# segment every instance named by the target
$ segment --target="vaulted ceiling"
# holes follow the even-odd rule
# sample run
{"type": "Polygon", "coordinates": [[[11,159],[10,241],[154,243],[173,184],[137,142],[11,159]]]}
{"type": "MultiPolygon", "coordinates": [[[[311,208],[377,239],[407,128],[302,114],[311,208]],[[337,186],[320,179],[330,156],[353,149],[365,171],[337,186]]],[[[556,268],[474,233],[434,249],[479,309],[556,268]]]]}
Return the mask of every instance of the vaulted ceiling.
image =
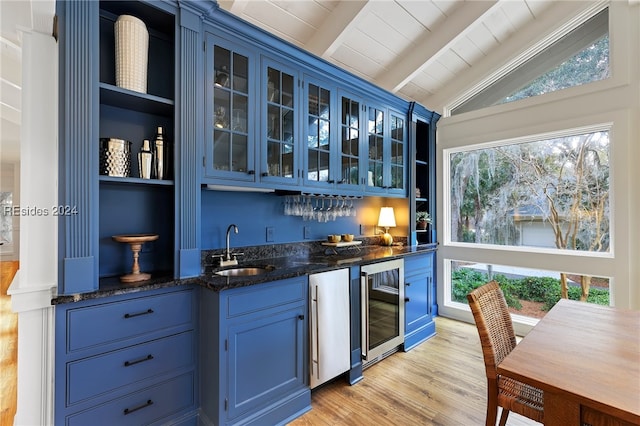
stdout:
{"type": "Polygon", "coordinates": [[[476,66],[526,28],[540,25],[538,21],[557,14],[553,9],[554,0],[500,0],[494,1],[470,0],[218,0],[221,8],[283,39],[349,71],[408,100],[414,100],[437,111],[453,92],[449,88],[462,75],[476,66]]]}
{"type": "MultiPolygon", "coordinates": [[[[221,8],[275,35],[406,99],[415,101],[438,112],[460,93],[461,87],[472,85],[500,64],[505,63],[543,33],[555,30],[559,16],[565,19],[582,4],[594,1],[513,0],[230,0],[217,0],[221,8]]],[[[10,153],[4,141],[16,138],[20,115],[20,97],[19,28],[32,28],[45,33],[49,31],[55,2],[51,0],[1,0],[1,9],[2,87],[0,105],[2,109],[2,155],[5,159],[10,153]]]]}

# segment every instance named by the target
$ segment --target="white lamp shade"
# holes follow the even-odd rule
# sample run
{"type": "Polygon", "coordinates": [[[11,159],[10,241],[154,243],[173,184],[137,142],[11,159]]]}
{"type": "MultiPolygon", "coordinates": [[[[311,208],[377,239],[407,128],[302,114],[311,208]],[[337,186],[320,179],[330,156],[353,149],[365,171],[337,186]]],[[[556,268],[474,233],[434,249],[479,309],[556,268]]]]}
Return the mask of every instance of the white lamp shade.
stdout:
{"type": "Polygon", "coordinates": [[[381,207],[378,223],[378,227],[395,227],[396,225],[394,211],[392,207],[381,207]]]}

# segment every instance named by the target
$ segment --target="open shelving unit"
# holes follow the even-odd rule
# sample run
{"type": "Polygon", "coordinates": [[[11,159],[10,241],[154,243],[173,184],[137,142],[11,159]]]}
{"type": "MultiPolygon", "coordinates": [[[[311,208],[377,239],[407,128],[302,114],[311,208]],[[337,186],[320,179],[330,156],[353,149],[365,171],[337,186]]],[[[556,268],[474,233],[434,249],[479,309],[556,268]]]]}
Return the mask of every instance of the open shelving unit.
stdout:
{"type": "Polygon", "coordinates": [[[147,3],[116,1],[101,1],[99,15],[100,54],[99,59],[99,137],[124,139],[131,142],[131,172],[129,177],[101,176],[97,170],[99,186],[98,204],[99,210],[99,278],[106,283],[110,277],[121,275],[130,270],[132,265],[131,253],[128,247],[113,240],[112,235],[152,233],[160,236],[157,241],[144,244],[139,259],[141,269],[154,275],[173,275],[175,222],[175,195],[173,175],[173,161],[169,166],[167,180],[139,178],[137,155],[145,138],[153,141],[158,127],[163,127],[170,151],[175,150],[175,34],[176,30],[175,15],[147,3]],[[125,14],[143,19],[149,34],[147,77],[147,94],[116,86],[115,38],[114,24],[119,16],[125,14]]]}

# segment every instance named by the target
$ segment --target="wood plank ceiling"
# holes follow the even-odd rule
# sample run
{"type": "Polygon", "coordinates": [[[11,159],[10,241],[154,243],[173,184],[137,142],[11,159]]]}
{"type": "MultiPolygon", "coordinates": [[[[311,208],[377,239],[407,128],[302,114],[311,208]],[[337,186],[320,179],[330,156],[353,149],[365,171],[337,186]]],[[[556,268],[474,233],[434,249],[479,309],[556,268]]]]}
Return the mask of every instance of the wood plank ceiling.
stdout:
{"type": "Polygon", "coordinates": [[[469,1],[457,0],[218,0],[221,8],[261,28],[404,98],[416,101],[430,108],[440,106],[442,96],[436,96],[461,75],[476,65],[491,52],[499,48],[513,36],[542,17],[554,2],[550,0],[501,0],[493,1],[473,0],[469,1]]]}

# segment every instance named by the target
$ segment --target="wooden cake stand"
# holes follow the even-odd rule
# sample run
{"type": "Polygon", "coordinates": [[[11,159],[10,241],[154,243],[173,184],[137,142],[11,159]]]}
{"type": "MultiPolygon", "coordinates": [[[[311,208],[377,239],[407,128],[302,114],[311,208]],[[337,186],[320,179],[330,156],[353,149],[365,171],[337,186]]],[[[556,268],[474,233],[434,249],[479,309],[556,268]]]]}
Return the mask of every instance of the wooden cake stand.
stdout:
{"type": "Polygon", "coordinates": [[[132,273],[121,276],[120,281],[129,283],[148,280],[151,278],[151,274],[147,273],[141,273],[139,265],[139,254],[144,243],[154,241],[158,239],[159,235],[155,234],[131,234],[129,235],[117,235],[112,237],[115,241],[129,244],[133,254],[133,266],[132,273]]]}

